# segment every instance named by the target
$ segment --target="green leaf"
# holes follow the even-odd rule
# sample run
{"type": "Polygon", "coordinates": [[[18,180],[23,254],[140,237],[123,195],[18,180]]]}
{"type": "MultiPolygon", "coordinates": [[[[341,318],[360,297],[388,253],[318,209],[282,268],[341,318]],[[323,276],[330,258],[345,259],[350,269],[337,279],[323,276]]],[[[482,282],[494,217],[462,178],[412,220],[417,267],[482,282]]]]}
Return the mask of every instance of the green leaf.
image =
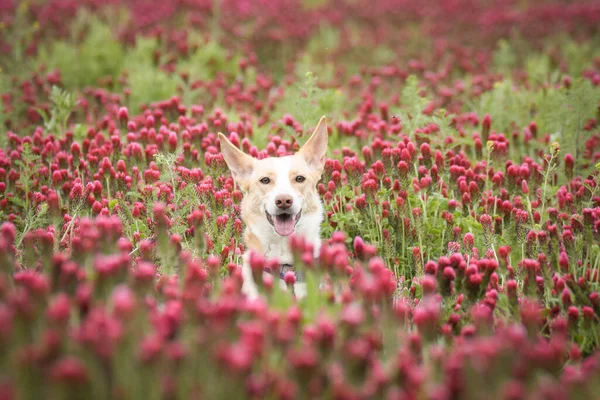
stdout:
{"type": "Polygon", "coordinates": [[[117,199],[114,199],[110,200],[108,204],[109,210],[111,210],[118,204],[118,200],[117,199]]]}
{"type": "Polygon", "coordinates": [[[24,201],[19,197],[15,196],[9,198],[9,201],[14,204],[20,207],[23,207],[23,209],[26,205],[24,201]]]}

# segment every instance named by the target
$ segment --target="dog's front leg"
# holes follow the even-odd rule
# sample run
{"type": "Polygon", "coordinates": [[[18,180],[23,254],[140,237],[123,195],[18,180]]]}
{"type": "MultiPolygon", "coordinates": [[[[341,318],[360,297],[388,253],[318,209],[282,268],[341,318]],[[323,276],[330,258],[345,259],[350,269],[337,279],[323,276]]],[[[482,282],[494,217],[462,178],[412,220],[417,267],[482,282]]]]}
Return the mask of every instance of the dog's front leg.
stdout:
{"type": "Polygon", "coordinates": [[[294,284],[294,293],[297,299],[302,299],[306,297],[307,295],[307,286],[305,282],[299,282],[294,284]]]}
{"type": "Polygon", "coordinates": [[[242,270],[242,276],[243,280],[242,289],[242,293],[249,299],[255,299],[259,297],[259,292],[258,287],[254,281],[249,261],[249,253],[245,253],[243,257],[242,270]]]}

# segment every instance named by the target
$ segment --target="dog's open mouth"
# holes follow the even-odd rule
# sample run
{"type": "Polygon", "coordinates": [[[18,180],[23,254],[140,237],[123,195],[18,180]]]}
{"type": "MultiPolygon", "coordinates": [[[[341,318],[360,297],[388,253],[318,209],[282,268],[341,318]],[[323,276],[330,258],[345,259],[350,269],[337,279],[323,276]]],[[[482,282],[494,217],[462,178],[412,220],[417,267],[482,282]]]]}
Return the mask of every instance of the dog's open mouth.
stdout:
{"type": "Polygon", "coordinates": [[[272,215],[266,212],[266,216],[269,223],[273,226],[276,233],[282,236],[288,236],[294,233],[295,227],[299,220],[301,216],[302,212],[301,211],[295,215],[293,215],[290,213],[285,213],[274,215],[272,215]]]}

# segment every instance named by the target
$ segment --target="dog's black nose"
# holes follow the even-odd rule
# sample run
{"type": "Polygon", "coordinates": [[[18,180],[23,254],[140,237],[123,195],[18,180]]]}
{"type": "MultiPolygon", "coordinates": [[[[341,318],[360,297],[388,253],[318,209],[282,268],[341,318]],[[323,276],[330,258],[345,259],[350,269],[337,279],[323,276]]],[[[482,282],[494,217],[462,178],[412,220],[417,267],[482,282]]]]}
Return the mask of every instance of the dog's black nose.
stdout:
{"type": "Polygon", "coordinates": [[[291,195],[282,194],[275,197],[275,203],[277,207],[283,210],[287,209],[291,207],[293,203],[293,199],[291,195]]]}

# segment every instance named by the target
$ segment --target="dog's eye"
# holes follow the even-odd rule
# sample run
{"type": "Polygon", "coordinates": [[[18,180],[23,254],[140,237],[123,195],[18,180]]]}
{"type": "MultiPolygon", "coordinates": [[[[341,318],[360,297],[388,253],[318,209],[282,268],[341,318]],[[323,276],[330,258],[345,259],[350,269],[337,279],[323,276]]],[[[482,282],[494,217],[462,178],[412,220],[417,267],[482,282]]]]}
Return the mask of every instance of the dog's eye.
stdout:
{"type": "Polygon", "coordinates": [[[270,183],[270,178],[266,177],[262,177],[264,178],[260,179],[260,181],[262,184],[266,184],[265,185],[270,183]]]}
{"type": "Polygon", "coordinates": [[[306,178],[303,176],[298,176],[295,178],[296,182],[300,183],[304,182],[306,178]]]}

